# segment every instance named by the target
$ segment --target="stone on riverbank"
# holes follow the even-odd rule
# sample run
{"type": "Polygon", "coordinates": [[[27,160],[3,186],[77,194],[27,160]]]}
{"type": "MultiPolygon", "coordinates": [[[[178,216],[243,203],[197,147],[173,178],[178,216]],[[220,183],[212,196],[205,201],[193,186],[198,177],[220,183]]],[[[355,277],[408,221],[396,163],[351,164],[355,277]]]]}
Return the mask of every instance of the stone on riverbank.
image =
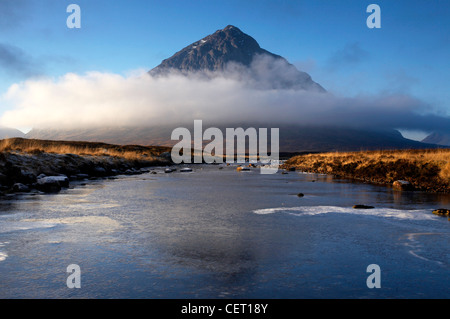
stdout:
{"type": "Polygon", "coordinates": [[[64,187],[66,188],[69,187],[69,180],[67,176],[46,176],[37,180],[36,187],[39,190],[47,193],[51,193],[58,192],[64,187]]]}
{"type": "Polygon", "coordinates": [[[15,192],[29,192],[30,190],[30,188],[28,186],[21,183],[15,183],[12,188],[12,191],[15,192]]]}
{"type": "Polygon", "coordinates": [[[402,180],[396,180],[398,181],[394,181],[392,185],[394,189],[399,190],[413,190],[414,188],[412,184],[408,181],[402,180]]]}

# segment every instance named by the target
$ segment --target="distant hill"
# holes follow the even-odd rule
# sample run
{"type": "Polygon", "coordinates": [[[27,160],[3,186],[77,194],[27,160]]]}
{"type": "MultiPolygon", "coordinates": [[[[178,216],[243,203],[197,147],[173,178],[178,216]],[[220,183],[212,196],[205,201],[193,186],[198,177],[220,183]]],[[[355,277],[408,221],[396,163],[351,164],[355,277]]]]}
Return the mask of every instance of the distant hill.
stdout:
{"type": "Polygon", "coordinates": [[[407,149],[437,148],[437,145],[429,143],[424,143],[404,138],[401,133],[395,130],[367,130],[354,128],[334,127],[304,127],[291,125],[289,126],[280,127],[280,148],[284,151],[318,152],[341,151],[380,150],[407,149]]]}
{"type": "Polygon", "coordinates": [[[445,134],[434,132],[422,140],[423,143],[428,143],[435,144],[439,145],[446,146],[450,147],[450,136],[449,134],[445,134]]]}
{"type": "Polygon", "coordinates": [[[0,127],[0,139],[3,139],[17,137],[25,137],[25,134],[19,130],[12,128],[0,127]]]}
{"type": "MultiPolygon", "coordinates": [[[[371,150],[388,149],[412,149],[435,148],[439,146],[432,144],[428,144],[406,139],[397,131],[370,131],[357,129],[334,127],[310,127],[291,125],[276,125],[264,123],[235,123],[228,125],[217,125],[204,123],[204,129],[211,127],[218,127],[225,135],[226,127],[241,127],[245,129],[249,127],[259,128],[263,127],[267,128],[276,127],[280,128],[280,152],[314,152],[371,150]]],[[[170,141],[172,130],[176,127],[162,126],[155,126],[150,128],[112,128],[85,130],[60,131],[42,130],[32,130],[27,134],[26,138],[52,139],[77,141],[81,140],[117,144],[130,144],[172,146],[179,141],[170,141]]],[[[187,123],[179,127],[187,127],[193,135],[193,123],[187,123]]],[[[270,140],[270,129],[268,133],[270,140]]]]}

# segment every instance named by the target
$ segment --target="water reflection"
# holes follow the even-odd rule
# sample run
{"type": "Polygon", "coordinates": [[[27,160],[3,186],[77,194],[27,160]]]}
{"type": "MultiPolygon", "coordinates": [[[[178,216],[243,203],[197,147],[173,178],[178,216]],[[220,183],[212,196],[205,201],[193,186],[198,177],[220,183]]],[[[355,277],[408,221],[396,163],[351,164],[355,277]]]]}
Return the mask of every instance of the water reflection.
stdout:
{"type": "MultiPolygon", "coordinates": [[[[406,217],[398,221],[377,214],[357,215],[351,207],[356,204],[366,204],[394,214],[389,209],[427,209],[448,204],[450,196],[417,192],[396,192],[389,188],[337,179],[330,176],[292,172],[288,174],[262,175],[255,172],[238,173],[234,167],[195,166],[193,174],[176,173],[135,176],[88,183],[55,195],[41,195],[20,200],[0,202],[0,251],[4,257],[0,262],[0,272],[9,275],[0,277],[0,297],[37,297],[68,296],[64,278],[55,277],[70,263],[79,262],[86,271],[85,288],[74,297],[178,297],[189,296],[212,297],[319,297],[323,294],[330,297],[359,297],[363,292],[356,288],[359,275],[369,263],[379,262],[392,271],[404,272],[411,276],[430,278],[424,294],[435,290],[442,294],[448,293],[448,270],[411,254],[441,262],[449,258],[445,245],[449,228],[438,219],[419,219],[412,222],[406,217]],[[300,214],[291,214],[276,210],[269,214],[255,214],[255,209],[308,207],[310,212],[327,207],[344,207],[343,213],[300,214]],[[27,289],[44,279],[43,289],[27,289]],[[434,236],[416,236],[417,233],[430,233],[434,236]],[[21,232],[11,226],[23,227],[21,232]],[[293,196],[303,192],[303,197],[293,196]]],[[[399,284],[395,288],[410,296],[417,296],[415,291],[399,284]]],[[[384,290],[384,296],[395,296],[395,292],[384,290]]]]}
{"type": "Polygon", "coordinates": [[[195,238],[183,238],[179,241],[166,242],[164,245],[165,249],[165,253],[170,254],[172,260],[179,266],[191,268],[195,271],[213,273],[230,284],[238,284],[251,280],[253,275],[257,270],[257,260],[254,250],[250,247],[235,242],[223,241],[217,238],[209,236],[199,236],[195,238]]]}

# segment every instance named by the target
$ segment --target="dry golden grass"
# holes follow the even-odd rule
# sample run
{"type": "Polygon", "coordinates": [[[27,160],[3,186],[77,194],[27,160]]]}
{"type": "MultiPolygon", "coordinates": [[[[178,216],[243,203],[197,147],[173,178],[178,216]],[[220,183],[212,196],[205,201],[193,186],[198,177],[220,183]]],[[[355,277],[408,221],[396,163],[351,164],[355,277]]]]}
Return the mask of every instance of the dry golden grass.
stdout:
{"type": "Polygon", "coordinates": [[[0,140],[0,152],[16,151],[26,153],[35,154],[44,153],[69,154],[96,156],[108,156],[124,158],[128,160],[146,160],[151,161],[153,160],[162,153],[170,151],[168,147],[151,146],[127,145],[123,146],[103,143],[69,141],[57,141],[15,138],[11,138],[9,139],[0,140]]]}
{"type": "Polygon", "coordinates": [[[295,167],[299,170],[312,172],[332,174],[344,177],[385,184],[401,179],[410,181],[416,188],[433,191],[438,191],[449,192],[450,178],[450,149],[427,149],[423,150],[396,150],[374,151],[346,152],[340,152],[313,154],[296,156],[290,159],[285,163],[284,167],[295,167]]]}
{"type": "Polygon", "coordinates": [[[440,172],[440,177],[445,180],[447,180],[450,184],[450,162],[447,162],[442,168],[440,172]]]}

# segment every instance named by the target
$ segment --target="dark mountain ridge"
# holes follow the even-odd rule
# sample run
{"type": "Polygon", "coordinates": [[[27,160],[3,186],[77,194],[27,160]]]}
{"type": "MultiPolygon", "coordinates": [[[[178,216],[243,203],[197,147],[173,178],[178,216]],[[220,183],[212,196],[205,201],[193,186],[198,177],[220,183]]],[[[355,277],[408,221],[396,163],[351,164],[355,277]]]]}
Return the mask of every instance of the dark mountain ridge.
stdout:
{"type": "Polygon", "coordinates": [[[170,74],[176,72],[187,75],[200,72],[214,77],[216,71],[222,76],[236,76],[245,82],[256,81],[259,88],[264,89],[291,89],[325,92],[324,88],[312,80],[309,74],[298,70],[284,58],[261,48],[257,41],[234,26],[229,25],[225,28],[203,38],[182,49],[171,57],[162,61],[163,62],[148,73],[153,76],[158,76],[170,74]],[[261,79],[267,79],[269,76],[270,80],[262,82],[261,79]]]}
{"type": "MultiPolygon", "coordinates": [[[[268,138],[270,142],[270,127],[279,127],[279,140],[280,152],[314,152],[349,151],[392,149],[415,149],[436,148],[438,145],[423,143],[405,138],[396,130],[378,131],[357,129],[357,128],[304,126],[268,123],[233,123],[229,125],[208,123],[203,123],[203,130],[212,127],[217,127],[222,131],[225,137],[226,128],[230,127],[246,129],[250,127],[259,128],[268,128],[268,138]]],[[[156,125],[148,128],[126,127],[119,128],[113,127],[100,129],[82,130],[33,130],[27,134],[27,138],[54,139],[59,139],[73,141],[80,141],[101,142],[115,144],[132,144],[162,146],[174,146],[179,141],[170,139],[174,127],[166,125],[156,125]]],[[[193,135],[194,129],[192,123],[180,123],[179,127],[186,127],[193,135]]],[[[208,144],[209,140],[203,143],[208,144]]]]}

